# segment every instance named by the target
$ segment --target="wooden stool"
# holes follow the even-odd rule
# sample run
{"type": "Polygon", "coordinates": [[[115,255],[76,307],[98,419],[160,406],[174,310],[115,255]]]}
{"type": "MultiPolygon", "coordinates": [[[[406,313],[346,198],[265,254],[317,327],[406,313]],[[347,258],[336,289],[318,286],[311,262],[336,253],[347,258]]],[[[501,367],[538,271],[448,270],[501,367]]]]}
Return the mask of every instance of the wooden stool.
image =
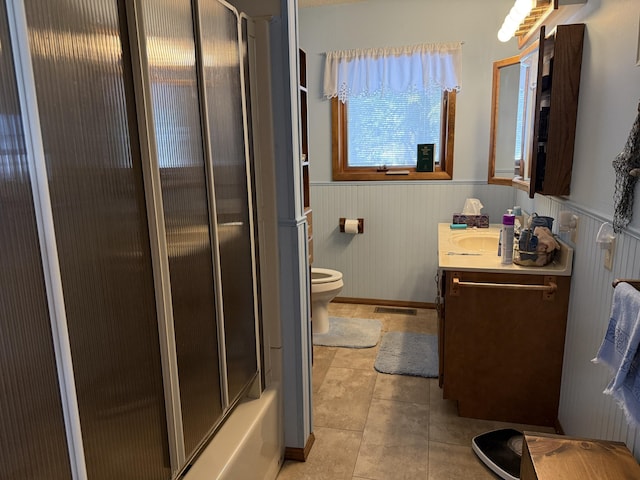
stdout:
{"type": "Polygon", "coordinates": [[[557,435],[538,433],[524,432],[523,453],[519,480],[635,480],[640,479],[640,467],[624,443],[600,440],[575,438],[557,435]]]}

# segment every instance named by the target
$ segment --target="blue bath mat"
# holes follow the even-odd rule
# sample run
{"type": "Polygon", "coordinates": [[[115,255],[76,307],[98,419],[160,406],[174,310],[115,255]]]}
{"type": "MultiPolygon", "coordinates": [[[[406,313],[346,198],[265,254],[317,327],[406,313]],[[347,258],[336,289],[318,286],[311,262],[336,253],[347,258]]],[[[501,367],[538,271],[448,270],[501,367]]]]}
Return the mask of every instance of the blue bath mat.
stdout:
{"type": "Polygon", "coordinates": [[[369,348],[375,346],[380,338],[381,326],[381,322],[377,320],[352,318],[329,317],[329,329],[326,333],[320,334],[313,334],[313,345],[344,347],[349,348],[369,348]]]}
{"type": "Polygon", "coordinates": [[[417,376],[432,378],[438,377],[438,341],[435,335],[406,332],[388,332],[383,336],[374,366],[377,371],[382,373],[417,376]]]}

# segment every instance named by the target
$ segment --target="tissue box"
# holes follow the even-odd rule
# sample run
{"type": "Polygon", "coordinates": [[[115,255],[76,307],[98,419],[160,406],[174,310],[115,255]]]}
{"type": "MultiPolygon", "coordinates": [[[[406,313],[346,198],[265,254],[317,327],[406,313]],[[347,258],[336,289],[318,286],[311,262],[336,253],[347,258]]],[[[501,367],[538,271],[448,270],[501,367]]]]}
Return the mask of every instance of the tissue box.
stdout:
{"type": "Polygon", "coordinates": [[[485,214],[478,215],[474,215],[454,214],[452,224],[467,224],[468,227],[489,228],[489,216],[485,214]]]}

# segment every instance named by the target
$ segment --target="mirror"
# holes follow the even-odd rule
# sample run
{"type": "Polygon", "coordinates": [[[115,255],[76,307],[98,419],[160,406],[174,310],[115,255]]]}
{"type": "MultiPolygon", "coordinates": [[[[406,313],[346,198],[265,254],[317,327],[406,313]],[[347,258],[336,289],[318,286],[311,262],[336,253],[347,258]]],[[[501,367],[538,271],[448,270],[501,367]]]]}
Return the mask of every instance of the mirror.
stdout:
{"type": "Polygon", "coordinates": [[[528,191],[531,164],[529,160],[531,154],[534,113],[537,61],[537,43],[528,48],[519,55],[493,62],[493,81],[488,183],[516,186],[528,191]]]}

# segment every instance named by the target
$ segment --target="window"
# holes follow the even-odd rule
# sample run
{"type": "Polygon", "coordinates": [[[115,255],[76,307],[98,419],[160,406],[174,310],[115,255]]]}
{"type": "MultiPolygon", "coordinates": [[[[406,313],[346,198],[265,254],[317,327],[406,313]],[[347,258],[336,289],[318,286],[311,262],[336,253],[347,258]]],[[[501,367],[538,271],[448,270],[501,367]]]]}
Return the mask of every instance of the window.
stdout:
{"type": "Polygon", "coordinates": [[[443,44],[424,44],[407,47],[395,47],[380,49],[363,49],[327,52],[324,77],[324,96],[332,99],[333,180],[367,180],[452,179],[456,92],[460,90],[461,43],[443,44]],[[419,144],[434,144],[433,171],[416,171],[419,144]]]}
{"type": "Polygon", "coordinates": [[[456,91],[447,92],[436,86],[421,92],[393,93],[382,95],[352,97],[344,104],[336,98],[332,99],[333,143],[333,180],[402,180],[451,179],[453,170],[453,152],[456,91]],[[434,143],[434,172],[416,172],[417,144],[434,143]]]}

